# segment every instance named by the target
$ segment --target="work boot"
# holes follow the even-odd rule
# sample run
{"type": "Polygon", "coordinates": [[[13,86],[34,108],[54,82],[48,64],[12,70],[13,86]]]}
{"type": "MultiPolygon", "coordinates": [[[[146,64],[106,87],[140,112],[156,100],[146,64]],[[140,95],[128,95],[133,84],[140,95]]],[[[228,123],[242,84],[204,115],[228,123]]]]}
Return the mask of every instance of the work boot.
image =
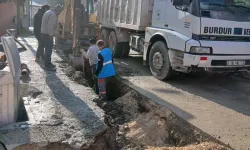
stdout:
{"type": "Polygon", "coordinates": [[[51,63],[48,65],[54,68],[56,68],[56,65],[55,65],[51,63]]]}
{"type": "Polygon", "coordinates": [[[107,96],[106,95],[102,95],[101,98],[102,101],[109,101],[107,96]]]}
{"type": "Polygon", "coordinates": [[[52,65],[45,65],[44,69],[50,71],[56,71],[56,68],[52,65]]]}
{"type": "Polygon", "coordinates": [[[95,85],[93,88],[97,96],[98,94],[99,96],[99,90],[95,85]]]}
{"type": "Polygon", "coordinates": [[[40,57],[36,57],[35,62],[40,63],[42,62],[42,59],[40,57]]]}

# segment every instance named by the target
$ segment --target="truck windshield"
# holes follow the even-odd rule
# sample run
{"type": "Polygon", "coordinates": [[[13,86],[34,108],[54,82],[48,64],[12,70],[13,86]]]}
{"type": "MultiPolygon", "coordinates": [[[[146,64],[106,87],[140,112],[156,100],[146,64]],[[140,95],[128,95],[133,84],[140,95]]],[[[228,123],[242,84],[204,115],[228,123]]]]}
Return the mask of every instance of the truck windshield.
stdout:
{"type": "Polygon", "coordinates": [[[242,21],[249,22],[250,20],[250,0],[200,0],[200,4],[201,14],[202,17],[207,17],[217,19],[227,20],[234,21],[242,21]]]}

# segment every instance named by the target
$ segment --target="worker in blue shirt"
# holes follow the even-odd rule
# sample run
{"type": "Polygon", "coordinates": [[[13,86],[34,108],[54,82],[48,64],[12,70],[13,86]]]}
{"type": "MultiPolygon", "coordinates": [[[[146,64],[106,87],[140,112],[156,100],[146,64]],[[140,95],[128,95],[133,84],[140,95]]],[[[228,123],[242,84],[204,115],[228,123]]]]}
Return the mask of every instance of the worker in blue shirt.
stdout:
{"type": "Polygon", "coordinates": [[[112,50],[109,48],[105,47],[105,44],[103,40],[99,40],[98,42],[97,40],[97,46],[98,46],[100,51],[98,54],[98,61],[97,68],[95,74],[98,79],[99,95],[102,99],[103,100],[108,100],[106,90],[106,85],[108,81],[109,78],[116,75],[116,73],[113,62],[113,57],[112,50]]]}

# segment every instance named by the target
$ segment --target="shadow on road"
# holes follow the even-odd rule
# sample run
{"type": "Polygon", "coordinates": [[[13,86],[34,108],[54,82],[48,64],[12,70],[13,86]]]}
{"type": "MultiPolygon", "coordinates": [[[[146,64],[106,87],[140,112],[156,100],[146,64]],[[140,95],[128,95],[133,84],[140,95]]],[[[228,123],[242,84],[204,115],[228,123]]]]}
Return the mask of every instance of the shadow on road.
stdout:
{"type": "Polygon", "coordinates": [[[21,39],[24,43],[31,51],[34,56],[36,56],[36,50],[30,45],[31,44],[27,42],[24,37],[21,37],[21,39]]]}
{"type": "Polygon", "coordinates": [[[197,75],[189,75],[183,76],[172,81],[168,81],[167,84],[174,86],[174,87],[195,95],[199,96],[228,108],[236,111],[245,115],[250,116],[250,95],[249,90],[250,86],[250,82],[243,79],[240,79],[234,76],[213,75],[203,74],[199,74],[197,75]]]}
{"type": "Polygon", "coordinates": [[[87,104],[80,98],[73,93],[69,87],[65,85],[57,75],[53,72],[46,71],[46,82],[54,96],[57,100],[59,102],[66,108],[71,112],[72,112],[75,117],[80,121],[82,121],[83,126],[86,127],[85,129],[93,132],[97,132],[99,127],[100,127],[101,130],[105,125],[103,121],[97,116],[96,117],[96,112],[95,112],[90,108],[88,104],[87,104]]]}
{"type": "MultiPolygon", "coordinates": [[[[71,87],[64,84],[70,84],[70,82],[68,82],[68,80],[64,82],[60,79],[56,73],[56,72],[49,71],[45,71],[46,75],[46,83],[50,89],[51,92],[55,98],[59,103],[73,114],[73,115],[82,125],[83,132],[86,134],[86,138],[90,138],[87,136],[93,136],[98,135],[103,131],[104,127],[106,127],[105,123],[101,120],[101,115],[97,116],[97,114],[102,112],[94,112],[93,110],[85,101],[91,99],[86,99],[84,100],[74,94],[75,90],[74,92],[69,88],[71,87]]],[[[36,51],[30,43],[28,43],[23,37],[22,39],[23,41],[32,52],[34,56],[36,55],[36,51]]],[[[42,68],[43,68],[41,64],[38,65],[42,68]]],[[[80,89],[76,89],[78,93],[80,89]]],[[[87,93],[85,90],[86,94],[90,94],[91,93],[87,93]]],[[[64,59],[66,58],[61,58],[64,59]]]]}
{"type": "MultiPolygon", "coordinates": [[[[245,115],[250,116],[250,91],[249,93],[250,85],[250,81],[245,79],[241,79],[234,75],[229,76],[221,75],[217,75],[205,73],[195,73],[197,74],[191,73],[193,74],[179,74],[171,80],[167,81],[161,81],[163,85],[170,86],[177,89],[177,90],[170,88],[160,88],[152,89],[158,92],[162,92],[170,94],[178,94],[178,89],[203,98],[236,111],[245,115]]],[[[149,69],[142,66],[142,57],[132,55],[125,59],[116,59],[116,64],[117,70],[121,72],[121,76],[136,76],[140,77],[143,76],[148,77],[152,77],[151,73],[150,73],[149,69]]],[[[157,80],[156,78],[152,80],[157,80]]]]}

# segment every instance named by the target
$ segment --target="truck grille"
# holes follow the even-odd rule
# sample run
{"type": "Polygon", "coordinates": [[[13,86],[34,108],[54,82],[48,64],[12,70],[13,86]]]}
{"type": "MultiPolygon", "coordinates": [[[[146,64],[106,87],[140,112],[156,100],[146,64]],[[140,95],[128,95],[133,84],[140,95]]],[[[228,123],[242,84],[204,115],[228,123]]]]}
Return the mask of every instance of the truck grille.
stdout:
{"type": "Polygon", "coordinates": [[[192,37],[192,39],[197,40],[213,41],[225,41],[240,42],[248,42],[250,41],[250,37],[249,36],[245,37],[239,36],[227,36],[211,35],[199,35],[193,34],[192,37]]]}

